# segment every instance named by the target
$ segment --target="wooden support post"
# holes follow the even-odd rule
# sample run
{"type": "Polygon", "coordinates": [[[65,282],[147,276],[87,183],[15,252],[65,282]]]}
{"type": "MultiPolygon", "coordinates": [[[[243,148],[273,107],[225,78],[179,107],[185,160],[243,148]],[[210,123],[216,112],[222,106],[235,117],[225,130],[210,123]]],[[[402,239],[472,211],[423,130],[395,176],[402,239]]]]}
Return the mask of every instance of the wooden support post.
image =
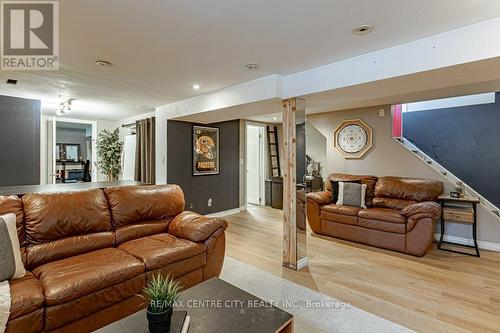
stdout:
{"type": "MultiPolygon", "coordinates": [[[[304,101],[296,98],[283,100],[283,144],[284,148],[283,157],[283,211],[284,215],[283,234],[283,266],[295,270],[300,269],[307,265],[307,257],[305,256],[305,232],[301,231],[304,235],[298,237],[297,222],[297,154],[297,109],[298,103],[301,112],[305,114],[304,101]]],[[[299,157],[305,160],[305,156],[299,157]]],[[[305,118],[303,116],[298,118],[305,118]]]]}

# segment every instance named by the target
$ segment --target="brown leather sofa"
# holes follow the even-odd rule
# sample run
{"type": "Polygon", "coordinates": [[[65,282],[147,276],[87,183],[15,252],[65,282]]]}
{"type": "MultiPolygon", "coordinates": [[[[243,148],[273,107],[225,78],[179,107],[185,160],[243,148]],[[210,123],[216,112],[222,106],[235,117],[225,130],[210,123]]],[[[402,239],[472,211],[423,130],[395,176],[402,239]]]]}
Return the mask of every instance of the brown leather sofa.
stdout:
{"type": "Polygon", "coordinates": [[[140,294],[148,278],[157,272],[171,275],[186,288],[220,274],[224,258],[226,221],[215,218],[207,218],[191,212],[184,211],[184,198],[181,188],[175,185],[158,186],[132,186],[64,193],[29,194],[22,197],[0,197],[0,214],[12,212],[16,214],[23,261],[28,272],[24,278],[10,281],[12,305],[7,328],[7,333],[52,332],[89,332],[129,315],[145,307],[146,302],[140,294]]]}
{"type": "Polygon", "coordinates": [[[326,185],[327,191],[307,193],[307,212],[308,222],[311,228],[315,233],[400,252],[416,256],[424,256],[427,250],[431,246],[434,235],[434,223],[439,217],[441,213],[441,207],[434,201],[443,191],[443,185],[440,181],[394,177],[378,177],[367,175],[334,174],[329,175],[326,185]],[[338,206],[332,202],[331,180],[340,181],[357,181],[367,185],[366,198],[367,209],[347,206],[338,206]]]}

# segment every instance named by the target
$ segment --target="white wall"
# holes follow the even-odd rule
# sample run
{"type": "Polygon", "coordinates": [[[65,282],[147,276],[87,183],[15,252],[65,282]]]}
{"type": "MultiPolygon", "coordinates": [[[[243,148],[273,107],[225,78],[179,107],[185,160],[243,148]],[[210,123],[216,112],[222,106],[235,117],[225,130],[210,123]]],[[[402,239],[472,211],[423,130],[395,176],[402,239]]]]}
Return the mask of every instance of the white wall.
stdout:
{"type": "MultiPolygon", "coordinates": [[[[312,115],[308,115],[308,121],[318,129],[327,139],[327,158],[324,173],[340,172],[356,174],[369,174],[377,176],[397,176],[436,179],[445,182],[445,192],[449,192],[453,187],[444,177],[435,171],[391,137],[392,120],[389,106],[385,106],[332,112],[312,115]],[[357,160],[345,160],[334,147],[333,136],[333,131],[343,120],[360,118],[373,129],[373,147],[363,159],[357,160]],[[380,108],[385,108],[385,117],[379,117],[380,108]]],[[[500,243],[500,222],[489,214],[485,209],[479,206],[478,213],[478,239],[485,242],[500,243]]],[[[470,225],[448,224],[447,233],[454,236],[467,238],[471,237],[470,225]]]]}
{"type": "Polygon", "coordinates": [[[327,175],[326,167],[327,155],[327,140],[325,136],[314,126],[308,120],[306,123],[306,154],[312,157],[315,162],[320,162],[322,169],[321,176],[325,179],[327,175]]]}
{"type": "Polygon", "coordinates": [[[471,95],[455,97],[411,103],[407,103],[405,108],[402,110],[405,112],[428,111],[428,110],[439,109],[472,105],[484,104],[488,104],[495,103],[495,92],[490,92],[492,93],[487,93],[471,95]]]}

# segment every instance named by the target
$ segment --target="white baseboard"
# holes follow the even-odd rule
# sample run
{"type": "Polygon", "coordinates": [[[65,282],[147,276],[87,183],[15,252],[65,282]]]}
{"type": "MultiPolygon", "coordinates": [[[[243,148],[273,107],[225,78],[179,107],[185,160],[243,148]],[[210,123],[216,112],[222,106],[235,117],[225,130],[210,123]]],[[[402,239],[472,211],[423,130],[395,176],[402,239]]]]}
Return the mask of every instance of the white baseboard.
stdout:
{"type": "Polygon", "coordinates": [[[309,263],[308,257],[305,257],[301,259],[297,262],[297,270],[300,270],[308,266],[308,261],[309,263]]]}
{"type": "MultiPolygon", "coordinates": [[[[447,241],[460,244],[472,246],[474,245],[473,239],[454,236],[446,235],[444,237],[444,241],[447,241]]],[[[499,243],[495,243],[483,241],[478,241],[478,247],[481,249],[498,252],[500,252],[500,245],[499,243]]],[[[438,241],[439,241],[441,234],[436,233],[434,238],[438,241]]]]}
{"type": "Polygon", "coordinates": [[[204,216],[211,217],[222,217],[230,215],[236,214],[246,209],[246,206],[243,210],[242,207],[239,207],[239,208],[218,212],[206,215],[204,216]]]}

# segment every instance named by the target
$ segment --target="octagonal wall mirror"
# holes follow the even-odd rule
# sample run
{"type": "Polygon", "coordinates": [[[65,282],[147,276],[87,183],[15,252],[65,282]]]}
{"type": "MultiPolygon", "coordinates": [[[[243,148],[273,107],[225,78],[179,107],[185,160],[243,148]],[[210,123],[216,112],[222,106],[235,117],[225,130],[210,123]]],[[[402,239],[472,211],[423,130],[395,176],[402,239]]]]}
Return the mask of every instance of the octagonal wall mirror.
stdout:
{"type": "Polygon", "coordinates": [[[336,129],[334,132],[334,146],[345,159],[359,159],[366,155],[372,147],[373,141],[373,136],[372,129],[364,122],[360,119],[344,120],[336,129]]]}

